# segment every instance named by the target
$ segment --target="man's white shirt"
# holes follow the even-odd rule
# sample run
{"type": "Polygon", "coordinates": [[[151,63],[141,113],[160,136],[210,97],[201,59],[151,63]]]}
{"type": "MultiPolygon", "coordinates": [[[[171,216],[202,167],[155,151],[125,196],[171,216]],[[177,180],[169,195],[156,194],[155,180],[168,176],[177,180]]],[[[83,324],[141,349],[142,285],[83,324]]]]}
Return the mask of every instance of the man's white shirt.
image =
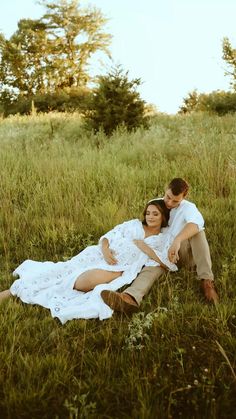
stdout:
{"type": "Polygon", "coordinates": [[[168,231],[174,238],[180,233],[187,223],[193,223],[197,225],[199,230],[200,231],[204,230],[204,220],[202,215],[194,203],[190,202],[186,200],[182,200],[179,206],[170,210],[170,216],[168,224],[168,227],[164,228],[162,232],[168,231]]]}

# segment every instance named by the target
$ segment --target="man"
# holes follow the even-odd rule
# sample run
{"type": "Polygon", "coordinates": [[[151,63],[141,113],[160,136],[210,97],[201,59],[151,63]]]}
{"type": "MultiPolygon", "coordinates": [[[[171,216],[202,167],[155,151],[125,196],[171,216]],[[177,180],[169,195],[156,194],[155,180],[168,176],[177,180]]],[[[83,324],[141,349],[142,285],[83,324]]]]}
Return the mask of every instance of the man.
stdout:
{"type": "MultiPolygon", "coordinates": [[[[190,202],[185,199],[188,193],[189,187],[188,183],[182,178],[174,178],[169,184],[165,191],[164,200],[166,206],[170,211],[170,217],[167,229],[173,236],[173,241],[168,251],[169,260],[173,263],[180,263],[190,267],[196,266],[197,273],[198,277],[201,281],[201,286],[207,301],[217,304],[219,299],[214,286],[214,277],[211,269],[212,265],[208,243],[204,231],[204,219],[194,203],[190,202]]],[[[104,302],[110,306],[113,310],[128,313],[138,311],[141,302],[143,298],[149,291],[154,283],[165,271],[164,267],[159,266],[157,267],[144,267],[132,284],[122,293],[105,290],[101,293],[104,302]]]]}

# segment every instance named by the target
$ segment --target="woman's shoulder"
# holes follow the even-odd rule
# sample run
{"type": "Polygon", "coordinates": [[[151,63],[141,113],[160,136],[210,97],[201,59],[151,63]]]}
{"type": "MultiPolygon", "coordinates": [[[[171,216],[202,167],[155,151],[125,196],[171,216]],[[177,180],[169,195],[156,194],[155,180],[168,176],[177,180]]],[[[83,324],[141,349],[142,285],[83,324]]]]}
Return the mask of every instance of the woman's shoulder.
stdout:
{"type": "Polygon", "coordinates": [[[125,224],[126,227],[130,230],[138,232],[139,231],[143,231],[143,226],[142,222],[138,219],[132,219],[128,221],[125,224]]]}
{"type": "Polygon", "coordinates": [[[117,227],[128,229],[131,228],[136,228],[142,226],[142,224],[140,220],[138,219],[132,219],[124,221],[122,223],[116,226],[117,227]]]}
{"type": "Polygon", "coordinates": [[[142,222],[138,219],[129,219],[131,220],[124,221],[124,223],[137,224],[142,224],[142,222]]]}
{"type": "Polygon", "coordinates": [[[126,224],[129,224],[131,226],[140,226],[140,227],[142,226],[142,222],[138,219],[132,219],[126,222],[126,224]]]}

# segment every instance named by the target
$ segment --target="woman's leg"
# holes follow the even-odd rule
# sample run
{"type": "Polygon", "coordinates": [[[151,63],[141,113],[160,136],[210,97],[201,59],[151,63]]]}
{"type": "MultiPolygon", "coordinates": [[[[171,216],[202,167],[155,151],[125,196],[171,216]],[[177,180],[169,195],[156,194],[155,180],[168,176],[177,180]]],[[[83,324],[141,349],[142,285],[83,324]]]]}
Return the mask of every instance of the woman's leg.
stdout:
{"type": "Polygon", "coordinates": [[[85,272],[80,275],[76,280],[74,285],[74,289],[81,291],[87,292],[93,289],[96,285],[106,283],[108,283],[122,275],[122,272],[106,271],[107,270],[98,269],[94,269],[85,272]]]}
{"type": "Polygon", "coordinates": [[[0,303],[4,300],[10,297],[11,295],[9,288],[8,290],[3,290],[5,291],[0,292],[0,303]]]}

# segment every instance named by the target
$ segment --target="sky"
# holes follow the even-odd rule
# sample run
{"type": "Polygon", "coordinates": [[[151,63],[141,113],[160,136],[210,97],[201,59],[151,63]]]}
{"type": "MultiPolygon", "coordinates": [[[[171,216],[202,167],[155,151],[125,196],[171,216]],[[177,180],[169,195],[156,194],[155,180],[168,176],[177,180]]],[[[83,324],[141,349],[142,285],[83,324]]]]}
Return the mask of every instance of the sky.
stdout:
{"type": "MultiPolygon", "coordinates": [[[[156,106],[158,111],[173,114],[177,112],[187,94],[195,89],[200,93],[206,93],[216,90],[230,90],[230,77],[224,75],[227,67],[222,58],[222,42],[224,37],[228,37],[232,46],[236,49],[236,29],[235,25],[236,13],[236,0],[89,0],[81,0],[79,4],[83,7],[90,5],[99,8],[108,20],[105,30],[113,36],[110,48],[112,61],[103,56],[98,56],[93,62],[91,74],[105,74],[112,65],[121,64],[124,70],[129,72],[129,79],[140,78],[142,82],[139,91],[142,99],[156,106]]],[[[8,38],[17,30],[17,22],[22,18],[40,18],[46,10],[38,5],[35,0],[0,0],[0,31],[8,38]]]]}

